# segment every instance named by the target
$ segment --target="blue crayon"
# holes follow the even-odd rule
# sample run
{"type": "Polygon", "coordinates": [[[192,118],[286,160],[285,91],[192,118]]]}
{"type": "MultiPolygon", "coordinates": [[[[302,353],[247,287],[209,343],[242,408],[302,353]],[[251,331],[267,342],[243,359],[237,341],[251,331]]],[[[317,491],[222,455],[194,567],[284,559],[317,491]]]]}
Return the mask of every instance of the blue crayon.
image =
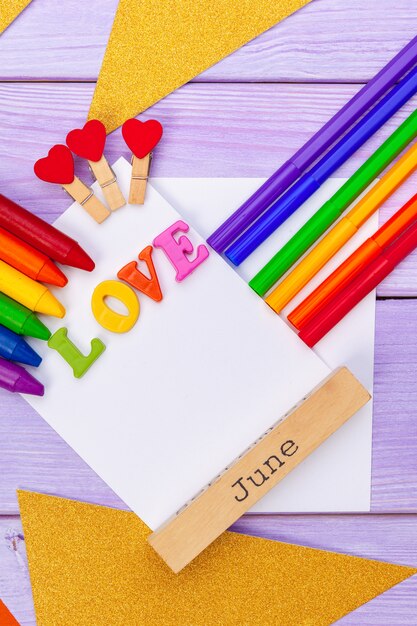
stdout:
{"type": "Polygon", "coordinates": [[[41,363],[42,359],[29,345],[23,338],[7,328],[0,325],[0,356],[8,360],[15,361],[37,367],[41,363]]]}
{"type": "Polygon", "coordinates": [[[239,265],[309,198],[313,195],[330,176],[355,152],[399,109],[417,92],[417,66],[403,79],[328,152],[319,162],[303,176],[285,193],[266,210],[225,252],[228,259],[235,265],[239,265]]]}

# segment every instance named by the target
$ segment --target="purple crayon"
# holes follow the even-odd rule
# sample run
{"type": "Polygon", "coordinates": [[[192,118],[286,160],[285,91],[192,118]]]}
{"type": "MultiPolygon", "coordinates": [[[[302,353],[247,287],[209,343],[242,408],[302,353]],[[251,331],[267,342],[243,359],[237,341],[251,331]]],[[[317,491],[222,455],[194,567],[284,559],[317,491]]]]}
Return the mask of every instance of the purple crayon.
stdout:
{"type": "Polygon", "coordinates": [[[0,387],[12,392],[43,396],[44,394],[44,386],[31,375],[22,367],[16,364],[0,358],[0,387]]]}

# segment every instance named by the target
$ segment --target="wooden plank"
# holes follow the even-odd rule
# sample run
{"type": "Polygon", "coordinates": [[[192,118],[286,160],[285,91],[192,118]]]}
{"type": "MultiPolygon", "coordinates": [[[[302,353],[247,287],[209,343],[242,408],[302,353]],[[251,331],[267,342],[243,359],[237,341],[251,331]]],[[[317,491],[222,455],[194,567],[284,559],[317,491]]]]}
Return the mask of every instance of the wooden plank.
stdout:
{"type": "MultiPolygon", "coordinates": [[[[234,531],[291,543],[408,565],[415,565],[417,548],[417,517],[412,515],[357,515],[331,516],[327,515],[313,516],[265,516],[258,515],[244,517],[232,527],[234,531]]],[[[10,548],[9,535],[23,533],[19,516],[0,516],[0,595],[23,626],[36,626],[29,578],[27,573],[24,541],[17,541],[16,550],[10,548]]],[[[417,575],[399,585],[337,622],[342,626],[393,626],[409,626],[414,623],[417,612],[417,575]]]]}
{"type": "Polygon", "coordinates": [[[384,560],[404,565],[414,565],[416,561],[417,547],[417,515],[411,514],[316,515],[253,515],[249,514],[244,516],[229,529],[233,531],[285,542],[380,560],[384,560]]]}
{"type": "Polygon", "coordinates": [[[194,498],[148,537],[148,542],[175,573],[179,572],[225,531],[229,526],[251,508],[301,462],[370,400],[369,393],[345,366],[333,372],[294,407],[235,460],[194,498]]]}
{"type": "MultiPolygon", "coordinates": [[[[300,146],[356,92],[359,86],[339,85],[194,85],[182,88],[148,111],[147,116],[159,119],[164,124],[164,137],[156,151],[152,169],[153,176],[227,176],[245,177],[268,176],[300,146]]],[[[2,192],[52,221],[68,206],[68,198],[58,186],[48,185],[33,176],[33,163],[47,152],[53,144],[64,142],[68,129],[82,126],[85,121],[94,85],[22,84],[4,84],[0,85],[0,176],[2,192]]],[[[417,253],[412,255],[379,287],[379,296],[417,296],[417,253]]],[[[417,105],[416,96],[337,172],[338,176],[349,176],[417,105]]],[[[416,191],[417,172],[385,205],[380,218],[384,221],[416,191]]],[[[110,164],[121,155],[130,160],[131,155],[118,130],[109,137],[106,154],[110,164]]],[[[76,172],[88,185],[92,180],[86,162],[76,159],[76,172]]]]}
{"type": "MultiPolygon", "coordinates": [[[[314,81],[355,82],[368,80],[408,41],[415,36],[417,5],[409,0],[366,0],[313,0],[309,5],[274,27],[201,75],[197,80],[210,81],[269,81],[307,82],[314,81]]],[[[7,29],[0,39],[0,80],[95,80],[98,74],[118,0],[91,0],[80,5],[76,0],[67,0],[58,6],[55,0],[45,0],[32,4],[26,12],[7,29]]]]}
{"type": "MultiPolygon", "coordinates": [[[[415,330],[417,323],[417,300],[391,301],[377,302],[377,326],[375,352],[374,421],[373,478],[372,507],[374,511],[417,511],[417,465],[415,461],[415,451],[417,447],[417,401],[416,397],[417,363],[417,347],[415,341],[415,330]]],[[[26,488],[63,496],[123,508],[127,508],[121,501],[78,456],[35,412],[23,399],[0,391],[0,514],[10,514],[18,512],[15,489],[26,488]]]]}
{"type": "Polygon", "coordinates": [[[0,516],[0,597],[18,621],[23,626],[36,626],[31,588],[21,521],[19,517],[0,516]]]}
{"type": "Polygon", "coordinates": [[[374,388],[374,399],[372,495],[372,511],[417,509],[417,464],[416,460],[417,440],[417,345],[415,340],[417,319],[417,300],[380,301],[377,305],[374,388]]]}

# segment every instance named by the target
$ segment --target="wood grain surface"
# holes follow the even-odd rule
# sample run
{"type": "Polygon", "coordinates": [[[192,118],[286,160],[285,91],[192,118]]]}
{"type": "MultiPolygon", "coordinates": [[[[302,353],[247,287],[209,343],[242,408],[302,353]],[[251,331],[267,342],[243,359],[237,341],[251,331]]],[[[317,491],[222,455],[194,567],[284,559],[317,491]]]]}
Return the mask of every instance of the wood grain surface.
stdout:
{"type": "MultiPolygon", "coordinates": [[[[309,5],[237,51],[149,110],[144,117],[157,117],[164,125],[165,133],[154,162],[154,176],[268,176],[417,33],[417,3],[413,0],[313,0],[309,5]]],[[[239,521],[235,530],[291,542],[411,565],[417,564],[416,516],[417,510],[417,341],[417,254],[412,254],[378,289],[376,334],[372,487],[372,515],[249,516],[239,521]]],[[[55,143],[63,141],[68,130],[84,124],[118,0],[65,1],[35,0],[0,38],[0,190],[52,222],[68,205],[68,198],[55,186],[43,184],[32,175],[33,163],[55,143]]],[[[0,394],[0,595],[23,625],[36,625],[22,538],[14,549],[8,537],[21,531],[15,494],[17,486],[123,508],[121,501],[21,398],[0,394]]],[[[341,620],[342,626],[414,626],[417,622],[417,577],[412,578],[341,620]]],[[[416,97],[336,173],[349,176],[417,105],[416,97]]],[[[416,175],[383,206],[380,221],[384,221],[417,190],[416,175]]],[[[110,162],[129,153],[117,131],[109,137],[106,153],[110,162]]],[[[88,184],[91,180],[85,165],[77,162],[77,172],[88,184]]]]}
{"type": "MultiPolygon", "coordinates": [[[[309,5],[249,43],[196,78],[195,82],[207,81],[224,82],[366,82],[416,34],[417,4],[411,0],[313,0],[309,5]]],[[[55,0],[35,0],[30,8],[4,33],[0,46],[2,62],[0,66],[0,80],[96,81],[101,64],[118,0],[91,0],[84,2],[69,0],[59,3],[59,12],[55,0]]]]}

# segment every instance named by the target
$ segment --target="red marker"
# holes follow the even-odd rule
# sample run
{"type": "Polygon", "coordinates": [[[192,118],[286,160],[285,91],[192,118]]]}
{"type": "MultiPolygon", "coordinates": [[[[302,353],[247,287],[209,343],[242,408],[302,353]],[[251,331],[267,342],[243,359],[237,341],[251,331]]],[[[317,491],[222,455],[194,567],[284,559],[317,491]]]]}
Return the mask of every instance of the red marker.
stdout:
{"type": "Polygon", "coordinates": [[[12,233],[41,252],[62,264],[79,268],[91,272],[95,266],[93,261],[77,242],[54,227],[4,196],[0,193],[0,226],[12,233]]]}
{"type": "Polygon", "coordinates": [[[355,306],[367,295],[410,253],[417,247],[417,220],[409,228],[404,230],[400,236],[386,249],[381,249],[380,255],[375,259],[339,293],[315,316],[305,325],[298,336],[311,348],[321,339],[355,306]]]}
{"type": "Polygon", "coordinates": [[[370,262],[381,254],[381,249],[387,249],[417,218],[417,193],[369,238],[360,246],[288,315],[288,320],[300,331],[319,311],[351,282],[370,262]]]}

